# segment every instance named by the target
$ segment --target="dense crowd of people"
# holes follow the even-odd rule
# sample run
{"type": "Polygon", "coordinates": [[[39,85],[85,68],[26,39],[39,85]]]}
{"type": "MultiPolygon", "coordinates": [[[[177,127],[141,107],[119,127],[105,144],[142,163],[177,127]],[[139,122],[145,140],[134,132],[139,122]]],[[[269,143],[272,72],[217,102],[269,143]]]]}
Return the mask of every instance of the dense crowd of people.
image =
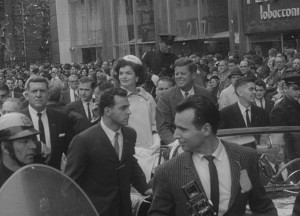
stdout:
{"type": "MultiPolygon", "coordinates": [[[[258,56],[251,52],[243,56],[234,53],[224,57],[219,54],[202,56],[196,53],[180,58],[172,55],[172,61],[161,71],[151,71],[151,53],[144,55],[141,59],[130,54],[115,61],[98,61],[87,64],[33,64],[0,69],[0,131],[1,153],[0,180],[1,186],[7,178],[20,167],[33,162],[44,163],[64,172],[76,181],[88,195],[100,215],[131,215],[130,193],[132,184],[142,195],[153,195],[153,201],[148,215],[187,215],[188,209],[186,205],[187,199],[184,195],[178,194],[182,187],[194,179],[197,185],[203,185],[206,196],[212,201],[213,211],[220,215],[243,215],[245,211],[245,204],[249,202],[251,210],[262,215],[277,215],[276,210],[271,200],[267,198],[258,177],[259,173],[251,162],[257,160],[255,150],[260,141],[258,137],[246,140],[238,145],[220,141],[216,135],[218,129],[272,126],[300,126],[300,56],[295,50],[289,49],[281,53],[273,48],[269,50],[269,56],[258,56]],[[186,152],[193,152],[193,157],[186,153],[176,159],[164,164],[155,173],[153,168],[158,164],[143,164],[138,158],[150,158],[159,153],[161,146],[171,145],[178,141],[186,152]],[[216,164],[219,178],[224,178],[224,182],[220,184],[220,195],[213,197],[211,163],[204,155],[212,155],[219,163],[224,156],[225,163],[216,164]],[[230,197],[231,186],[240,180],[233,175],[225,177],[229,169],[233,172],[245,172],[242,177],[250,182],[251,187],[241,185],[243,192],[236,191],[236,199],[230,197]],[[184,164],[190,167],[199,162],[211,168],[207,169],[197,165],[195,169],[188,171],[188,177],[178,177],[185,172],[184,164]],[[28,147],[29,156],[22,156],[17,146],[19,139],[28,147]],[[234,156],[240,170],[236,171],[231,163],[234,156]],[[35,135],[39,145],[33,145],[35,135]],[[23,130],[28,130],[27,134],[18,134],[23,130]],[[154,181],[149,181],[154,172],[154,181]]],[[[292,142],[286,149],[286,162],[300,157],[300,149],[297,142],[292,142]]]]}

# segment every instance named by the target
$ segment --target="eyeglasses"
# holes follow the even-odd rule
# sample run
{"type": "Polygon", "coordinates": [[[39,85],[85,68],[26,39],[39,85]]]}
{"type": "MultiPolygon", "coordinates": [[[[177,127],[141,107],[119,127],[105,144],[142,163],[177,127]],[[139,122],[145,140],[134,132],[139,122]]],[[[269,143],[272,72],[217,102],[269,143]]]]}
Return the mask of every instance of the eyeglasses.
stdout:
{"type": "Polygon", "coordinates": [[[68,81],[71,83],[78,83],[77,79],[76,81],[68,81]]]}

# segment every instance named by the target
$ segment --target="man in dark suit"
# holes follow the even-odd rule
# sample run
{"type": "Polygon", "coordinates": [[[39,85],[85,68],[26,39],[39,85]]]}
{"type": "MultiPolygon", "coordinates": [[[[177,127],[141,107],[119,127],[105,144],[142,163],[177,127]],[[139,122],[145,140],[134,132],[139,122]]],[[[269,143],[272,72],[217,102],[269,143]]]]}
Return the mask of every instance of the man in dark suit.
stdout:
{"type": "Polygon", "coordinates": [[[211,98],[211,96],[207,89],[200,87],[195,85],[195,81],[197,70],[197,66],[192,59],[188,58],[182,58],[175,61],[175,78],[176,86],[173,87],[161,93],[161,96],[159,100],[157,105],[157,109],[156,118],[158,131],[162,141],[166,145],[175,141],[173,134],[175,130],[174,119],[175,119],[176,109],[177,104],[185,98],[191,95],[198,95],[207,97],[211,98]]]}
{"type": "MultiPolygon", "coordinates": [[[[272,126],[300,126],[300,103],[299,105],[300,97],[300,75],[296,73],[294,74],[290,74],[283,78],[284,82],[284,90],[285,94],[283,98],[274,108],[271,112],[270,117],[272,126]]],[[[287,158],[287,161],[289,161],[300,157],[300,145],[299,147],[300,138],[299,133],[284,133],[283,137],[285,144],[285,154],[287,158]]],[[[297,162],[291,165],[293,170],[298,170],[300,167],[300,163],[297,162]]],[[[300,175],[296,175],[298,179],[300,179],[300,175]]]]}
{"type": "Polygon", "coordinates": [[[8,86],[9,90],[9,97],[14,98],[21,98],[23,96],[22,93],[18,92],[17,93],[14,89],[14,80],[11,78],[7,78],[6,81],[5,85],[6,84],[8,86]]]}
{"type": "Polygon", "coordinates": [[[103,92],[100,98],[99,108],[101,115],[101,122],[93,126],[73,138],[68,154],[66,169],[66,174],[76,181],[87,194],[96,208],[100,216],[119,216],[124,215],[128,216],[132,215],[131,206],[130,193],[131,183],[141,194],[151,194],[152,190],[148,188],[144,174],[133,155],[135,154],[134,146],[136,141],[136,132],[131,128],[126,126],[131,113],[129,109],[129,102],[127,98],[127,91],[120,88],[110,88],[103,92]]]}
{"type": "Polygon", "coordinates": [[[79,99],[78,92],[78,76],[73,74],[68,78],[69,80],[69,88],[66,90],[62,92],[61,102],[65,104],[66,105],[70,103],[78,100],[79,99]]]}
{"type": "Polygon", "coordinates": [[[238,97],[238,102],[224,108],[220,111],[221,117],[221,121],[220,128],[224,129],[233,128],[256,127],[269,126],[269,116],[267,112],[262,108],[251,104],[255,103],[255,82],[250,78],[244,77],[237,80],[235,86],[235,90],[238,97]]]}
{"type": "Polygon", "coordinates": [[[79,88],[78,86],[80,100],[75,101],[67,105],[67,110],[68,112],[73,111],[78,113],[85,117],[89,122],[93,122],[97,120],[97,118],[94,118],[93,114],[93,110],[95,106],[94,102],[93,95],[96,85],[95,81],[91,78],[87,77],[82,77],[79,81],[79,88]]]}
{"type": "Polygon", "coordinates": [[[211,209],[217,215],[244,215],[248,203],[254,215],[276,216],[277,212],[275,207],[271,200],[266,195],[264,187],[260,184],[258,164],[258,154],[252,149],[248,148],[244,148],[238,145],[221,141],[216,135],[217,130],[220,119],[219,111],[213,103],[205,97],[191,96],[177,106],[177,111],[175,119],[176,129],[174,136],[179,142],[185,152],[158,167],[154,175],[153,190],[153,199],[148,216],[173,216],[192,215],[191,209],[187,203],[198,203],[197,211],[202,211],[203,215],[206,210],[211,209]]]}
{"type": "Polygon", "coordinates": [[[262,80],[256,80],[255,83],[256,87],[255,88],[255,103],[257,106],[262,108],[267,111],[267,112],[269,115],[274,106],[274,101],[268,98],[265,98],[266,89],[266,85],[264,81],[262,80]]]}
{"type": "Polygon", "coordinates": [[[47,164],[55,168],[60,169],[61,163],[62,154],[67,152],[68,146],[71,139],[71,131],[70,133],[71,126],[69,123],[68,116],[61,112],[52,109],[46,108],[49,92],[48,81],[45,77],[33,76],[26,81],[25,90],[26,88],[25,95],[26,98],[29,102],[29,106],[20,112],[29,117],[32,121],[35,129],[39,130],[41,134],[37,136],[38,140],[45,144],[45,146],[48,150],[48,154],[51,158],[47,158],[47,164]]]}

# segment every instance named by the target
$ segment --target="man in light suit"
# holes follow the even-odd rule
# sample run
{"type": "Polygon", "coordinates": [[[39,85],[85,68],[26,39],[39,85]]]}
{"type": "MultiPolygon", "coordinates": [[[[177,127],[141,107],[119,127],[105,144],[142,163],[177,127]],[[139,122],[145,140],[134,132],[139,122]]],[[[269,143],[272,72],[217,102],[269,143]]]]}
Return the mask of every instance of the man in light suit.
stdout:
{"type": "MultiPolygon", "coordinates": [[[[250,208],[254,215],[277,216],[277,211],[271,200],[266,195],[265,188],[260,184],[258,162],[258,155],[253,149],[245,148],[235,144],[222,141],[216,136],[217,129],[220,119],[219,111],[213,103],[205,97],[191,96],[177,106],[177,112],[175,118],[176,129],[174,136],[180,143],[185,152],[158,167],[154,175],[153,190],[153,199],[148,216],[173,216],[192,215],[188,205],[189,197],[197,198],[196,194],[202,193],[207,207],[211,200],[212,206],[209,207],[215,214],[220,216],[239,215],[245,215],[246,205],[249,204],[250,208]],[[189,191],[187,185],[193,183],[195,187],[189,187],[189,191]]],[[[193,203],[200,201],[200,194],[198,199],[194,199],[193,203]]],[[[198,207],[204,206],[204,203],[198,207]]]]}
{"type": "Polygon", "coordinates": [[[66,114],[46,107],[48,99],[49,93],[48,81],[45,77],[33,76],[27,80],[25,87],[25,97],[29,102],[29,106],[25,109],[20,112],[24,114],[29,117],[32,121],[35,129],[40,131],[41,135],[37,135],[37,139],[42,142],[47,150],[47,155],[51,158],[47,158],[47,164],[55,168],[60,169],[61,163],[62,154],[67,152],[68,146],[71,139],[71,126],[69,122],[68,117],[66,114]]]}
{"type": "Polygon", "coordinates": [[[76,181],[87,194],[96,208],[100,216],[119,216],[124,215],[128,216],[132,215],[130,195],[131,185],[137,189],[141,194],[151,194],[151,189],[148,189],[145,176],[137,161],[134,156],[135,152],[136,132],[131,128],[126,126],[131,113],[129,109],[129,102],[127,98],[127,91],[123,89],[114,87],[104,91],[100,98],[99,108],[101,115],[101,122],[93,126],[74,137],[70,146],[68,153],[66,169],[65,170],[66,174],[76,181]]]}
{"type": "Polygon", "coordinates": [[[159,100],[157,105],[157,109],[156,118],[158,131],[162,141],[166,145],[175,141],[173,134],[175,130],[174,119],[175,119],[176,109],[177,104],[187,97],[191,95],[198,95],[207,97],[212,98],[210,94],[207,89],[200,87],[195,85],[195,82],[197,70],[197,66],[192,59],[188,58],[182,58],[175,61],[175,78],[176,86],[173,87],[161,93],[161,96],[159,100]]]}

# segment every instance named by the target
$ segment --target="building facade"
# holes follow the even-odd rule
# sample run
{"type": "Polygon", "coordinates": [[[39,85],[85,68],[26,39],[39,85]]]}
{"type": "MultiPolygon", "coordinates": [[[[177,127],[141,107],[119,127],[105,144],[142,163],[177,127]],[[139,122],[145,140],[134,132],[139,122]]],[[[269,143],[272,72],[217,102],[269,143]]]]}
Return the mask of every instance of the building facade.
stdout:
{"type": "Polygon", "coordinates": [[[271,0],[240,0],[243,16],[244,33],[248,39],[243,43],[247,43],[246,48],[248,45],[248,50],[254,50],[258,53],[262,53],[266,57],[269,49],[273,47],[279,51],[283,51],[288,48],[292,48],[299,51],[300,27],[300,0],[279,0],[275,1],[271,0]]]}
{"type": "Polygon", "coordinates": [[[117,0],[60,0],[55,2],[56,6],[58,30],[59,48],[60,52],[64,49],[64,56],[60,55],[61,63],[67,62],[86,63],[97,59],[104,60],[109,60],[118,58],[127,54],[133,54],[141,57],[146,51],[155,49],[158,41],[157,35],[166,33],[177,35],[173,48],[173,52],[179,55],[188,55],[195,52],[202,54],[209,53],[221,53],[226,56],[229,49],[228,0],[117,0]],[[68,14],[68,17],[61,15],[68,14]],[[66,24],[59,27],[62,23],[66,24]],[[69,30],[69,34],[65,32],[69,30]]]}

